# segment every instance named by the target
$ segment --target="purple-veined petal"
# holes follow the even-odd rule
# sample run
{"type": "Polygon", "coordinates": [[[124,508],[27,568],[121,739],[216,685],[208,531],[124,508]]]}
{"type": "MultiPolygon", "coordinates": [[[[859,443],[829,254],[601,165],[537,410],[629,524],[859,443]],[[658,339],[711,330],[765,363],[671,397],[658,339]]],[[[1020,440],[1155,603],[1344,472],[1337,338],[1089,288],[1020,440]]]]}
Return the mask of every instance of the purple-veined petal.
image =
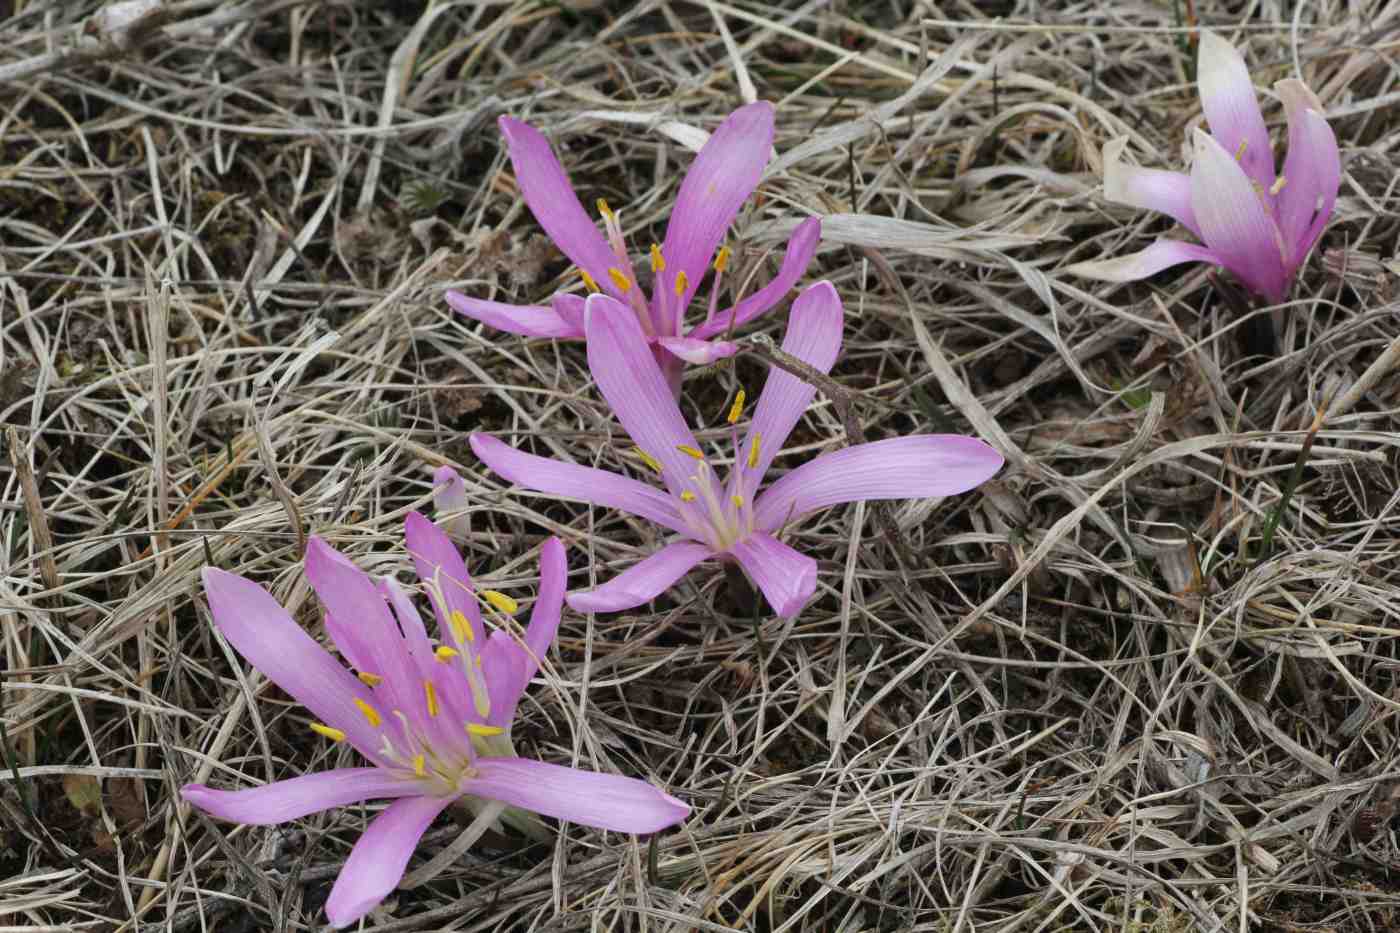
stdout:
{"type": "Polygon", "coordinates": [[[554,311],[564,322],[570,330],[571,336],[582,339],[584,334],[584,311],[586,304],[585,298],[579,295],[561,292],[554,295],[551,299],[551,305],[554,311]]]}
{"type": "MultiPolygon", "coordinates": [[[[769,371],[741,450],[735,470],[743,470],[745,489],[756,489],[772,462],[817,391],[814,387],[785,370],[773,366],[769,371]],[[742,458],[749,456],[756,436],[760,450],[752,468],[742,458]]],[[[820,281],[802,292],[794,302],[782,347],[787,353],[800,359],[822,373],[828,373],[840,351],[843,323],[843,311],[840,299],[830,282],[820,281]]]]}
{"type": "Polygon", "coordinates": [[[778,274],[764,286],[732,307],[718,312],[712,319],[702,322],[691,331],[689,336],[698,339],[708,339],[744,325],[766,312],[780,302],[803,275],[815,254],[820,241],[821,220],[814,217],[804,221],[797,226],[790,239],[778,274]]]}
{"type": "Polygon", "coordinates": [[[810,512],[836,504],[859,501],[947,496],[970,490],[993,476],[1004,463],[1002,456],[980,439],[961,435],[937,434],[891,438],[825,453],[787,473],[765,490],[755,502],[755,526],[769,532],[810,512]]]}
{"type": "MultiPolygon", "coordinates": [[[[413,720],[434,744],[444,749],[465,749],[467,743],[458,725],[469,720],[470,690],[466,677],[459,664],[440,663],[434,654],[434,647],[428,637],[421,615],[399,583],[390,577],[379,580],[379,589],[394,612],[403,635],[404,643],[417,671],[418,682],[433,682],[441,714],[437,717],[416,715],[413,720]]],[[[412,697],[416,710],[425,709],[426,695],[412,697]]]]}
{"type": "Polygon", "coordinates": [[[531,655],[528,677],[533,677],[539,662],[548,652],[556,636],[560,624],[567,580],[567,568],[564,544],[556,537],[551,537],[542,544],[539,563],[540,571],[539,590],[525,635],[525,645],[531,655]]]}
{"type": "Polygon", "coordinates": [[[466,791],[473,795],[506,803],[547,816],[601,829],[631,833],[652,833],[681,822],[690,812],[689,806],[646,782],[631,778],[582,770],[520,758],[483,758],[478,761],[479,776],[467,782],[466,791]]]}
{"type": "Polygon", "coordinates": [[[1288,270],[1290,276],[1301,264],[1325,227],[1334,207],[1341,177],[1340,156],[1334,132],[1322,114],[1321,104],[1310,90],[1295,78],[1277,82],[1275,89],[1284,104],[1289,126],[1288,147],[1283,170],[1283,187],[1276,200],[1280,231],[1289,253],[1288,270]]]}
{"type": "Polygon", "coordinates": [[[1148,277],[1166,268],[1186,262],[1205,262],[1221,266],[1224,262],[1207,247],[1175,240],[1160,239],[1142,251],[1108,259],[1085,261],[1065,267],[1062,272],[1102,281],[1117,282],[1137,281],[1148,277]]]}
{"type": "Polygon", "coordinates": [[[606,471],[539,456],[520,451],[489,435],[474,432],[470,437],[470,444],[477,457],[501,477],[526,489],[588,502],[599,506],[618,509],[647,519],[674,531],[685,533],[687,528],[669,497],[654,488],[632,479],[606,471]]]}
{"type": "Polygon", "coordinates": [[[536,219],[557,247],[576,265],[588,272],[600,286],[612,290],[608,269],[618,263],[610,246],[580,202],[563,169],[543,135],[529,125],[503,115],[499,121],[499,127],[506,140],[520,190],[536,219]]]}
{"type": "Polygon", "coordinates": [[[416,572],[427,590],[436,613],[442,638],[459,652],[470,648],[459,639],[450,619],[454,612],[462,612],[469,624],[468,643],[480,643],[484,636],[481,612],[469,574],[460,553],[448,537],[427,518],[416,512],[410,512],[405,518],[405,545],[412,558],[416,572]]]}
{"type": "Polygon", "coordinates": [[[732,357],[737,351],[737,345],[731,341],[710,341],[688,337],[660,337],[657,342],[670,353],[688,363],[695,365],[708,365],[720,359],[732,357]]]}
{"type": "Polygon", "coordinates": [[[482,663],[481,670],[490,701],[490,712],[485,718],[485,723],[503,729],[510,729],[518,703],[532,675],[532,670],[526,652],[508,632],[497,630],[490,635],[481,653],[482,663]]]}
{"type": "Polygon", "coordinates": [[[680,541],[669,544],[591,591],[572,591],[566,596],[570,607],[579,612],[613,612],[634,608],[646,603],[667,590],[698,563],[715,554],[708,545],[693,541],[680,541]]]}
{"type": "Polygon", "coordinates": [[[204,588],[216,626],[240,655],[323,722],[345,732],[351,744],[373,761],[380,745],[378,731],[370,727],[355,705],[355,700],[371,701],[370,691],[298,626],[282,606],[258,584],[237,575],[206,566],[202,574],[204,588]]]}
{"type": "Polygon", "coordinates": [[[1285,287],[1282,244],[1270,207],[1238,163],[1214,138],[1197,129],[1194,133],[1195,151],[1191,173],[1193,208],[1205,243],[1221,262],[1251,290],[1276,302],[1282,300],[1285,287]]]}
{"type": "MultiPolygon", "coordinates": [[[[673,290],[678,271],[684,271],[689,282],[677,307],[687,308],[720,242],[739,209],[756,187],[770,155],[774,133],[774,108],[769,102],[759,101],[737,109],[723,121],[697,155],[679,189],[662,249],[667,265],[655,288],[673,290]]],[[[667,332],[676,333],[673,321],[667,332]]]]}
{"type": "Polygon", "coordinates": [[[433,821],[452,801],[451,797],[416,796],[396,800],[374,818],[355,845],[333,886],[325,907],[327,918],[336,928],[342,928],[360,919],[392,892],[402,878],[408,863],[422,836],[433,821]]]}
{"type": "Polygon", "coordinates": [[[326,626],[340,650],[359,670],[382,678],[382,682],[370,691],[377,698],[373,703],[383,715],[395,707],[405,711],[421,709],[423,696],[416,669],[386,601],[373,580],[352,562],[314,534],[309,540],[304,563],[306,576],[327,610],[326,626]]]}
{"type": "Polygon", "coordinates": [[[1274,159],[1269,136],[1245,62],[1236,49],[1226,40],[1207,30],[1201,30],[1197,68],[1198,86],[1204,113],[1212,136],[1233,161],[1236,157],[1244,173],[1266,191],[1274,181],[1274,159]]]}
{"type": "Polygon", "coordinates": [[[678,448],[685,446],[696,448],[696,441],[687,426],[665,377],[656,361],[634,312],[602,296],[594,295],[588,299],[586,314],[587,353],[590,371],[602,394],[635,444],[662,465],[663,478],[673,495],[679,495],[694,467],[694,462],[678,448]]]}
{"type": "Polygon", "coordinates": [[[1128,142],[1127,136],[1106,143],[1103,150],[1104,197],[1114,202],[1168,214],[1196,235],[1200,233],[1191,203],[1191,177],[1185,173],[1138,167],[1124,162],[1122,156],[1128,142]]]}
{"type": "Polygon", "coordinates": [[[459,313],[496,329],[528,337],[575,339],[581,337],[552,307],[533,305],[518,305],[473,298],[450,289],[445,295],[448,304],[459,313]]]}
{"type": "Polygon", "coordinates": [[[817,562],[809,556],[801,553],[765,533],[760,532],[747,536],[734,544],[729,552],[740,564],[750,579],[763,593],[777,615],[783,618],[790,618],[798,614],[815,592],[817,573],[817,562]]]}
{"type": "Polygon", "coordinates": [[[236,823],[254,825],[275,825],[333,808],[371,799],[417,796],[422,790],[414,781],[398,777],[383,769],[371,767],[336,769],[314,773],[242,790],[220,790],[197,784],[188,784],[180,789],[185,800],[214,817],[236,823]]]}

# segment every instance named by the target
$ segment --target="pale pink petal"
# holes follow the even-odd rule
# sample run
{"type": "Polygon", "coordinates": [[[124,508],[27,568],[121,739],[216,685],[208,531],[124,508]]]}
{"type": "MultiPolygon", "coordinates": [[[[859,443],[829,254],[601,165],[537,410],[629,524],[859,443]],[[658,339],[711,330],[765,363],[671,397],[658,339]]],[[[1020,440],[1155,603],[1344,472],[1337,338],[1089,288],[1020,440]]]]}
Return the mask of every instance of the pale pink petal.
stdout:
{"type": "Polygon", "coordinates": [[[1123,161],[1123,153],[1128,143],[1127,136],[1106,143],[1103,150],[1104,174],[1104,197],[1114,202],[1168,214],[1199,237],[1200,233],[1191,204],[1191,178],[1185,173],[1138,167],[1123,161]]]}
{"type": "Polygon", "coordinates": [[[500,330],[529,337],[576,339],[582,336],[575,330],[551,307],[512,304],[472,298],[454,290],[449,290],[444,294],[448,303],[456,312],[500,330]]]}
{"type": "Polygon", "coordinates": [[[695,541],[680,541],[669,544],[593,590],[569,592],[567,599],[570,607],[579,612],[613,612],[634,608],[648,602],[667,590],[698,563],[715,554],[709,546],[695,541]]]}
{"type": "Polygon", "coordinates": [[[555,294],[551,299],[551,304],[554,311],[565,323],[570,330],[571,336],[582,339],[584,332],[584,310],[587,302],[583,296],[564,292],[555,294]]]}
{"type": "Polygon", "coordinates": [[[374,818],[355,845],[333,886],[325,907],[327,918],[337,928],[348,926],[363,917],[393,891],[402,878],[408,863],[424,833],[436,818],[452,801],[451,797],[417,796],[396,800],[374,818]]]}
{"type": "Polygon", "coordinates": [[[772,308],[782,300],[807,270],[819,244],[821,231],[821,220],[814,217],[800,223],[791,236],[778,274],[764,286],[732,307],[718,312],[713,318],[697,325],[688,336],[698,339],[709,339],[722,333],[727,333],[753,320],[772,308]]]}
{"type": "Polygon", "coordinates": [[[559,249],[576,265],[588,272],[603,287],[613,289],[607,270],[619,262],[606,240],[580,202],[563,169],[543,135],[527,124],[503,115],[499,121],[501,132],[506,138],[518,185],[525,200],[540,225],[559,249]]]}
{"type": "Polygon", "coordinates": [[[783,618],[790,618],[798,614],[815,592],[817,573],[817,562],[809,556],[801,553],[765,533],[754,533],[734,544],[729,552],[740,564],[750,579],[762,592],[777,615],[783,618]]]}
{"type": "Polygon", "coordinates": [[[1065,267],[1062,271],[1068,274],[1109,282],[1126,282],[1144,279],[1166,268],[1186,262],[1205,262],[1217,265],[1223,264],[1222,260],[1207,247],[1174,240],[1160,239],[1142,251],[1108,259],[1085,261],[1065,267]]]}
{"type": "Polygon", "coordinates": [[[234,791],[213,789],[201,784],[187,784],[180,789],[185,800],[214,817],[236,823],[254,825],[275,825],[333,808],[371,799],[392,798],[418,795],[422,790],[416,783],[379,768],[346,768],[313,773],[256,787],[234,791]]]}
{"type": "Polygon", "coordinates": [[[1341,178],[1340,156],[1335,135],[1323,116],[1320,102],[1307,87],[1295,78],[1277,82],[1275,89],[1284,104],[1289,126],[1288,150],[1283,169],[1283,185],[1276,202],[1281,234],[1289,252],[1288,270],[1290,274],[1299,267],[1325,227],[1334,207],[1341,178]]]}
{"type": "Polygon", "coordinates": [[[304,565],[307,578],[328,612],[326,622],[328,630],[342,652],[359,670],[384,678],[371,692],[380,699],[375,704],[390,708],[419,709],[422,705],[422,692],[416,676],[416,669],[386,601],[372,579],[318,536],[312,535],[308,542],[304,565]]]}
{"type": "Polygon", "coordinates": [[[759,101],[737,109],[723,121],[697,155],[680,187],[672,212],[662,250],[668,266],[655,287],[672,291],[678,271],[684,271],[689,281],[678,307],[686,308],[703,277],[720,242],[741,206],[755,189],[770,155],[774,134],[774,110],[769,102],[759,101]]]}
{"type": "Polygon", "coordinates": [[[670,498],[663,493],[638,481],[605,471],[522,452],[489,435],[474,432],[470,437],[470,444],[477,457],[501,477],[526,489],[588,502],[599,506],[618,509],[647,519],[675,531],[684,533],[688,530],[670,498]]]}
{"type": "Polygon", "coordinates": [[[1266,191],[1274,181],[1274,159],[1269,136],[1245,62],[1236,49],[1226,40],[1207,30],[1200,30],[1197,70],[1198,86],[1203,109],[1211,134],[1223,150],[1242,167],[1244,174],[1266,191]]]}
{"type": "Polygon", "coordinates": [[[1285,287],[1281,236],[1269,207],[1234,158],[1210,135],[1196,129],[1194,133],[1195,151],[1191,174],[1193,207],[1205,243],[1226,268],[1232,272],[1251,290],[1274,301],[1282,300],[1285,287]]]}
{"type": "Polygon", "coordinates": [[[567,580],[567,565],[564,545],[556,536],[545,541],[541,548],[539,589],[525,635],[525,644],[531,655],[529,678],[538,668],[538,661],[546,655],[554,641],[560,624],[567,580]]]}
{"type": "Polygon", "coordinates": [[[433,495],[435,511],[440,512],[462,512],[468,508],[468,498],[465,482],[459,473],[451,466],[443,465],[435,470],[433,476],[434,491],[433,495]]]}
{"type": "Polygon", "coordinates": [[[600,829],[629,833],[653,833],[681,822],[689,814],[690,806],[646,782],[631,778],[582,770],[520,758],[484,758],[479,761],[479,776],[467,782],[466,791],[475,796],[499,801],[547,816],[600,829]]]}
{"type": "Polygon", "coordinates": [[[410,512],[405,518],[405,545],[412,558],[416,572],[428,592],[436,614],[442,639],[459,651],[465,650],[464,644],[457,639],[449,619],[455,611],[462,613],[468,621],[472,635],[470,641],[478,642],[485,637],[480,609],[470,577],[460,553],[448,537],[427,518],[416,512],[410,512]]]}
{"type": "Polygon", "coordinates": [[[601,392],[635,444],[662,464],[664,480],[673,494],[679,495],[694,467],[694,461],[678,449],[682,446],[696,447],[696,441],[687,426],[664,375],[658,366],[635,314],[629,309],[604,297],[596,295],[589,298],[586,313],[587,353],[590,371],[601,392]]]}
{"type": "MultiPolygon", "coordinates": [[[[490,702],[489,714],[483,719],[486,724],[508,730],[513,722],[517,705],[532,675],[532,669],[525,650],[507,632],[496,630],[490,635],[481,654],[481,670],[490,702]]],[[[473,714],[472,720],[481,718],[473,714]]]]}
{"type": "MultiPolygon", "coordinates": [[[[403,635],[405,646],[417,670],[416,684],[432,681],[442,715],[435,717],[416,716],[414,720],[433,742],[444,748],[463,748],[467,743],[457,724],[467,721],[470,702],[469,686],[460,664],[446,664],[438,661],[419,612],[398,582],[390,577],[379,580],[379,589],[393,610],[403,635]]],[[[416,694],[411,699],[415,711],[426,711],[426,694],[416,694]]]]}
{"type": "Polygon", "coordinates": [[[376,760],[380,736],[357,711],[354,700],[371,701],[369,690],[299,627],[282,606],[258,584],[237,575],[206,566],[202,574],[204,588],[216,626],[240,655],[323,722],[344,731],[352,744],[367,757],[376,760]]]}
{"type": "Polygon", "coordinates": [[[732,357],[738,350],[737,345],[730,341],[710,341],[687,337],[660,337],[657,342],[670,353],[688,363],[695,365],[708,365],[722,359],[732,357]]]}
{"type": "MultiPolygon", "coordinates": [[[[741,451],[741,461],[735,468],[743,470],[745,489],[751,491],[755,489],[817,391],[814,386],[775,366],[770,368],[741,451]],[[750,468],[743,458],[749,455],[755,436],[759,436],[759,452],[754,467],[750,468]]],[[[783,344],[783,350],[823,373],[829,372],[840,350],[843,324],[843,311],[840,299],[830,282],[822,281],[811,286],[800,294],[793,304],[783,344]]]]}
{"type": "Polygon", "coordinates": [[[967,491],[987,480],[999,470],[1005,461],[995,450],[977,438],[958,435],[935,434],[892,438],[825,453],[784,475],[761,494],[755,504],[755,526],[771,532],[790,520],[835,504],[859,501],[947,496],[967,491]]]}

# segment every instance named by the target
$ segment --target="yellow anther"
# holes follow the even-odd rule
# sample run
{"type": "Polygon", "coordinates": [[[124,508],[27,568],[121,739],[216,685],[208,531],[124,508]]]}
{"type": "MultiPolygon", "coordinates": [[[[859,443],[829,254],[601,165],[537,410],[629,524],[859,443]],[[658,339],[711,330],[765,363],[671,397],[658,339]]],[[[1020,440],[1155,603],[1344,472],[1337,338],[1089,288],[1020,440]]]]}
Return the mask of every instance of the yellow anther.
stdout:
{"type": "Polygon", "coordinates": [[[654,457],[639,447],[634,446],[633,451],[637,457],[643,461],[646,465],[659,475],[663,472],[662,464],[654,457]]]}
{"type": "Polygon", "coordinates": [[[735,507],[742,509],[744,504],[742,497],[738,495],[731,495],[731,501],[735,507]]]}
{"type": "Polygon", "coordinates": [[[676,449],[681,452],[697,460],[704,461],[704,454],[696,448],[689,445],[677,445],[676,449]]]}
{"type": "Polygon", "coordinates": [[[601,291],[595,279],[585,270],[581,268],[578,271],[587,289],[592,293],[596,293],[601,291]]]}
{"type": "Polygon", "coordinates": [[[1277,196],[1285,186],[1286,182],[1286,176],[1279,175],[1269,190],[1270,195],[1277,196]]]}
{"type": "Polygon", "coordinates": [[[746,394],[743,389],[739,389],[732,404],[727,416],[728,423],[732,425],[738,421],[742,414],[746,398],[746,394]]]}
{"type": "Polygon", "coordinates": [[[683,502],[692,502],[696,500],[696,494],[688,489],[681,492],[680,497],[683,502]]]}
{"type": "Polygon", "coordinates": [[[474,667],[479,670],[482,668],[482,662],[483,660],[481,656],[476,656],[473,660],[474,667]]]}
{"type": "Polygon", "coordinates": [[[611,222],[614,218],[614,213],[609,206],[606,200],[600,197],[596,200],[596,205],[599,212],[607,221],[611,222]]]}
{"type": "Polygon", "coordinates": [[[493,590],[483,590],[480,595],[494,608],[507,614],[513,614],[517,612],[519,607],[516,601],[503,593],[493,590]]]}
{"type": "Polygon", "coordinates": [[[679,270],[676,276],[674,288],[675,295],[679,298],[683,296],[688,287],[688,278],[684,270],[679,270]]]}
{"type": "Polygon", "coordinates": [[[459,656],[459,652],[449,646],[444,645],[438,647],[434,652],[435,658],[440,662],[445,662],[455,657],[459,656]]]}
{"type": "Polygon", "coordinates": [[[664,271],[666,267],[666,262],[659,246],[653,243],[650,248],[650,257],[651,269],[653,273],[664,271]]]}
{"type": "Polygon", "coordinates": [[[1246,152],[1248,143],[1247,139],[1241,139],[1234,157],[1237,162],[1242,160],[1246,152]]]}
{"type": "Polygon", "coordinates": [[[470,622],[461,610],[453,610],[449,617],[450,624],[459,643],[474,643],[475,634],[470,622]]]}
{"type": "Polygon", "coordinates": [[[716,272],[721,274],[725,271],[732,252],[728,246],[724,246],[719,250],[714,263],[714,268],[716,272]]]}
{"type": "Polygon", "coordinates": [[[503,734],[504,729],[500,727],[474,723],[466,723],[465,726],[467,732],[472,735],[488,737],[503,734]]]}
{"type": "Polygon", "coordinates": [[[750,469],[756,468],[759,460],[761,445],[761,435],[755,432],[752,439],[747,462],[750,469]]]}
{"type": "Polygon", "coordinates": [[[309,725],[312,731],[333,741],[338,742],[345,740],[347,734],[343,731],[323,724],[318,722],[313,722],[309,725]]]}
{"type": "Polygon", "coordinates": [[[427,710],[430,717],[436,717],[440,711],[438,700],[436,694],[435,687],[432,681],[424,681],[424,688],[427,710]]]}
{"type": "Polygon", "coordinates": [[[419,754],[413,758],[413,764],[415,775],[423,778],[426,774],[426,762],[425,755],[419,754]]]}
{"type": "Polygon", "coordinates": [[[622,271],[615,267],[611,267],[608,271],[610,277],[614,284],[621,292],[625,293],[629,291],[632,285],[631,281],[622,271]]]}
{"type": "Polygon", "coordinates": [[[381,676],[366,672],[359,672],[357,675],[358,679],[367,686],[372,688],[377,686],[381,683],[383,678],[381,676]]]}
{"type": "Polygon", "coordinates": [[[382,722],[382,717],[376,709],[364,700],[359,698],[355,698],[354,703],[371,727],[377,728],[382,722]]]}

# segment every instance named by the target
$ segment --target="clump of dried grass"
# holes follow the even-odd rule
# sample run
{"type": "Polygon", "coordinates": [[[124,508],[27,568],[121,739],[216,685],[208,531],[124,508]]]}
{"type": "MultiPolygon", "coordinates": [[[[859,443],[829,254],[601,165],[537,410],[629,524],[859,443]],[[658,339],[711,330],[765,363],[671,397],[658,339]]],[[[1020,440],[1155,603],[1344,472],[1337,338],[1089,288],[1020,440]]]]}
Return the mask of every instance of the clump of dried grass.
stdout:
{"type": "MultiPolygon", "coordinates": [[[[908,553],[892,551],[863,506],[818,516],[795,533],[823,562],[821,597],[792,625],[735,615],[717,581],[699,576],[652,612],[566,620],[546,688],[535,688],[521,728],[528,754],[656,779],[696,807],[688,824],[647,844],[569,829],[551,849],[490,839],[429,884],[401,892],[369,928],[776,930],[1375,929],[1394,924],[1397,543],[1395,205],[1394,3],[1260,7],[1245,24],[1197,4],[1199,14],[1246,46],[1262,86],[1297,66],[1329,108],[1348,170],[1336,221],[1277,326],[1277,354],[1253,354],[1249,326],[1203,269],[1132,287],[1096,287],[1055,271],[1080,258],[1138,248],[1162,230],[1159,220],[1103,204],[1094,191],[1099,145],[1116,134],[1171,167],[1196,108],[1186,42],[1168,7],[856,4],[320,5],[205,2],[176,4],[138,50],[76,46],[89,6],[53,15],[23,6],[9,18],[0,189],[0,418],[14,430],[3,502],[3,710],[14,771],[0,778],[0,901],[7,916],[38,929],[281,929],[311,923],[367,811],[352,807],[274,829],[219,826],[182,807],[174,790],[187,779],[261,782],[333,764],[340,752],[307,741],[298,710],[215,640],[200,602],[197,571],[207,561],[258,578],[317,627],[297,553],[306,533],[321,533],[375,574],[405,574],[401,516],[428,503],[431,466],[459,463],[474,490],[464,543],[469,565],[500,589],[521,586],[544,534],[570,541],[576,584],[653,546],[653,530],[626,517],[512,493],[470,461],[465,433],[487,428],[584,462],[613,460],[617,430],[589,384],[579,347],[504,338],[453,317],[439,299],[446,284],[511,300],[539,300],[569,281],[521,205],[490,119],[507,111],[551,131],[583,190],[628,206],[632,224],[661,230],[688,142],[751,93],[779,102],[778,159],[736,230],[738,276],[767,276],[786,232],[805,213],[827,216],[820,268],[848,301],[847,351],[836,369],[866,433],[974,430],[1008,455],[1008,471],[982,494],[893,510],[908,553]]],[[[711,421],[731,380],[759,381],[759,364],[688,381],[693,416],[711,421]]],[[[842,420],[827,399],[812,408],[800,435],[812,449],[842,442],[842,420]]],[[[429,835],[428,854],[456,837],[448,825],[429,835]]]]}

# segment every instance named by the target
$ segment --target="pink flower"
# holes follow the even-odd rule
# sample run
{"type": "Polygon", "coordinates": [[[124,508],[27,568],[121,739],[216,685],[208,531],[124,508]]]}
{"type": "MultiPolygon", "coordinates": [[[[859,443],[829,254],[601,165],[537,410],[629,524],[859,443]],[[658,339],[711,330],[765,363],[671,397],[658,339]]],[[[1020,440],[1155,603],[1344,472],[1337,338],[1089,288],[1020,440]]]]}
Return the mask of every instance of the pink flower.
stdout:
{"type": "Polygon", "coordinates": [[[1064,271],[1108,281],[1132,281],[1184,262],[1201,261],[1226,267],[1249,289],[1272,302],[1283,301],[1287,288],[1331,217],[1340,182],[1340,160],[1336,140],[1316,96],[1298,79],[1284,79],[1273,86],[1284,106],[1288,124],[1288,149],[1281,173],[1277,175],[1269,136],[1243,59],[1227,41],[1205,30],[1201,31],[1198,64],[1199,91],[1210,135],[1198,129],[1193,132],[1194,156],[1190,174],[1130,166],[1121,160],[1128,139],[1117,139],[1104,146],[1104,196],[1112,201],[1169,214],[1204,242],[1204,246],[1162,238],[1141,252],[1113,259],[1077,263],[1064,271]]]}
{"type": "Polygon", "coordinates": [[[310,540],[304,570],[326,609],[326,628],[355,675],[317,644],[261,586],[236,574],[205,568],[205,591],[218,629],[244,658],[319,718],[309,729],[334,741],[347,741],[369,761],[368,767],[334,769],[234,792],[193,784],[181,788],[185,799],[216,817],[245,824],[270,825],[369,799],[392,799],[359,838],[334,885],[325,909],[329,920],[340,928],[361,918],[396,887],[422,834],[444,808],[464,796],[498,801],[557,818],[614,831],[649,834],[684,819],[689,807],[643,781],[518,758],[510,741],[510,728],[516,706],[558,628],[565,584],[564,548],[553,538],[541,549],[541,589],[522,645],[500,628],[486,637],[478,597],[497,613],[514,611],[510,598],[494,592],[475,593],[461,557],[446,536],[423,516],[411,512],[406,521],[406,543],[435,611],[442,640],[434,646],[408,595],[389,577],[377,583],[317,536],[310,540]]]}
{"type": "MultiPolygon", "coordinates": [[[[522,195],[541,226],[557,246],[578,268],[589,291],[607,293],[633,309],[673,388],[678,386],[684,362],[702,364],[734,354],[733,343],[713,339],[758,317],[782,299],[802,275],[814,255],[820,235],[820,220],[812,217],[800,224],[792,235],[777,278],[732,307],[718,312],[717,299],[729,249],[716,251],[738,211],[757,186],[775,138],[773,105],[760,101],[735,110],[711,135],[682,181],[662,245],[651,247],[649,261],[655,280],[649,301],[642,293],[622,231],[620,213],[598,200],[607,236],[600,233],[575,194],[564,171],[542,134],[523,122],[504,116],[499,120],[522,195]],[[686,331],[684,317],[710,265],[716,270],[705,320],[686,331]]],[[[574,294],[556,294],[551,306],[520,306],[474,298],[448,290],[447,300],[456,311],[502,330],[527,336],[583,339],[583,297],[574,294]]]]}
{"type": "MultiPolygon", "coordinates": [[[[733,427],[734,463],[723,481],[688,428],[634,316],[611,297],[590,296],[585,313],[589,365],[597,385],[636,445],[637,459],[660,475],[667,491],[612,473],[523,453],[487,435],[473,434],[472,449],[493,471],[526,488],[619,509],[646,518],[678,534],[678,539],[596,589],[568,594],[569,605],[579,611],[615,611],[636,607],[662,593],[699,562],[711,558],[738,562],[781,617],[796,615],[815,592],[817,563],[776,538],[781,527],[827,506],[862,500],[946,496],[971,489],[995,474],[1004,459],[979,439],[951,434],[892,438],[823,454],[789,472],[757,495],[765,473],[813,396],[816,389],[785,371],[772,369],[742,443],[733,427]]],[[[818,282],[794,301],[783,349],[824,373],[831,368],[841,344],[842,307],[831,283],[818,282]]],[[[741,398],[728,414],[731,426],[739,420],[741,398]]]]}

